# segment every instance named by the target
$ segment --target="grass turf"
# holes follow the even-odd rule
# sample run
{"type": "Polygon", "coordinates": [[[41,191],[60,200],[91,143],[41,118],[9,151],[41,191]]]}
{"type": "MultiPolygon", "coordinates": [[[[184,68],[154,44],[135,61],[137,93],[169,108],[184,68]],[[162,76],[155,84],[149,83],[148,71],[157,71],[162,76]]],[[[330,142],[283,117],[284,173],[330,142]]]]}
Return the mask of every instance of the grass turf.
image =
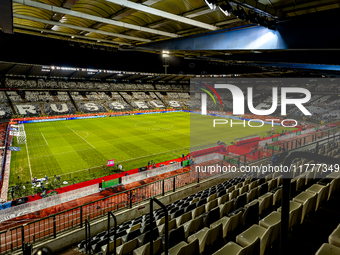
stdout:
{"type": "MultiPolygon", "coordinates": [[[[121,163],[124,169],[128,170],[146,165],[148,161],[160,162],[176,158],[188,153],[188,149],[201,145],[215,143],[219,140],[229,143],[237,138],[259,134],[263,135],[270,130],[270,124],[259,128],[240,128],[239,125],[232,128],[221,125],[212,130],[212,117],[186,113],[168,113],[166,114],[157,114],[104,118],[25,124],[27,144],[17,145],[17,139],[13,139],[13,146],[21,146],[21,152],[12,152],[10,181],[10,185],[31,181],[31,175],[41,178],[45,176],[52,177],[57,174],[69,178],[70,174],[74,183],[114,173],[110,170],[102,170],[108,159],[115,159],[115,162],[121,163]]],[[[274,131],[279,132],[284,128],[276,126],[274,131]]]]}

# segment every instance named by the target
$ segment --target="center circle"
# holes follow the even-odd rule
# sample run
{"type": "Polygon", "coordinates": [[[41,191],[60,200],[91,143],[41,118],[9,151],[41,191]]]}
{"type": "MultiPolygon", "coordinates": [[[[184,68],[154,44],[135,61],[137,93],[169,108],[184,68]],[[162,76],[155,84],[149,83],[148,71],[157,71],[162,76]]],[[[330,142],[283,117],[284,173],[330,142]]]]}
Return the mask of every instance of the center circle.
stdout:
{"type": "Polygon", "coordinates": [[[143,122],[135,124],[136,127],[139,128],[150,130],[159,130],[168,129],[173,127],[173,125],[169,123],[156,121],[150,121],[146,122],[143,122]]]}

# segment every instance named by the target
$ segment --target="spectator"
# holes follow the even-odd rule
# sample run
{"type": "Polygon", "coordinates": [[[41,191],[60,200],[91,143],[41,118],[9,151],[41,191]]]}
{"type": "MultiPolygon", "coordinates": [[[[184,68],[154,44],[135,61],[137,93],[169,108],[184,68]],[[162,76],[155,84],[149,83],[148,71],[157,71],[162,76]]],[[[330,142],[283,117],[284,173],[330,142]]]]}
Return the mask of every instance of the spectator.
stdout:
{"type": "Polygon", "coordinates": [[[48,178],[46,174],[45,177],[45,181],[48,181],[48,178]]]}

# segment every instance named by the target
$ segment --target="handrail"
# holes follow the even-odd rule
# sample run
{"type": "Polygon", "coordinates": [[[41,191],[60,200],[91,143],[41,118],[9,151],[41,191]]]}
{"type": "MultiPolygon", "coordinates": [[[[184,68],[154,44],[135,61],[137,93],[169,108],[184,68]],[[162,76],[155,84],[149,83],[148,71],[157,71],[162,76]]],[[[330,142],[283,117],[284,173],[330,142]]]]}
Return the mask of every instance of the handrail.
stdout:
{"type": "Polygon", "coordinates": [[[111,229],[110,221],[110,217],[111,215],[114,220],[114,255],[116,255],[116,244],[117,234],[116,236],[117,232],[117,220],[115,216],[112,212],[113,211],[109,211],[108,214],[108,236],[107,240],[108,238],[107,245],[107,254],[109,255],[111,254],[110,247],[110,227],[111,229]]]}
{"type": "Polygon", "coordinates": [[[150,216],[149,220],[150,222],[150,227],[149,231],[150,235],[150,254],[154,254],[153,251],[153,224],[152,226],[153,220],[153,202],[155,202],[164,210],[165,216],[165,254],[167,255],[168,253],[168,241],[169,243],[168,236],[168,221],[169,223],[168,216],[168,211],[165,205],[155,198],[151,198],[150,201],[150,212],[149,210],[150,216]]]}
{"type": "MultiPolygon", "coordinates": [[[[288,172],[282,174],[287,178],[283,178],[282,197],[282,201],[281,224],[281,228],[280,251],[279,255],[283,255],[287,254],[288,248],[289,219],[290,195],[290,189],[291,179],[288,172]]],[[[317,151],[313,153],[301,151],[294,151],[289,154],[284,160],[283,165],[289,168],[291,166],[292,162],[295,158],[305,158],[310,160],[314,160],[316,162],[327,162],[327,164],[339,164],[340,159],[327,156],[319,155],[317,151]]]]}
{"type": "Polygon", "coordinates": [[[91,237],[90,224],[88,220],[89,219],[85,219],[85,238],[86,250],[86,254],[92,255],[91,254],[91,237]],[[87,230],[89,234],[89,238],[87,235],[87,230]]]}

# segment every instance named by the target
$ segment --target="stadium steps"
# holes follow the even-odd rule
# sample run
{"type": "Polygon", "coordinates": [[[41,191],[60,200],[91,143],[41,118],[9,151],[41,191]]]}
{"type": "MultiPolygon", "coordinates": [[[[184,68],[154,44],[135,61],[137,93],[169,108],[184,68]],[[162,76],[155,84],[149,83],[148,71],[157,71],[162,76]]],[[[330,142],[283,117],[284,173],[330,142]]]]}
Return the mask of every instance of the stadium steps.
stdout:
{"type": "Polygon", "coordinates": [[[14,114],[18,114],[16,111],[14,106],[11,100],[10,99],[8,94],[6,92],[5,94],[6,96],[10,107],[13,113],[14,114]]]}
{"type": "Polygon", "coordinates": [[[79,110],[75,102],[70,93],[70,91],[67,91],[67,93],[71,101],[71,102],[75,108],[78,113],[79,111],[79,110]]]}
{"type": "Polygon", "coordinates": [[[39,103],[40,111],[41,109],[41,114],[45,114],[43,105],[45,104],[43,103],[39,103]]]}
{"type": "Polygon", "coordinates": [[[52,96],[54,100],[54,102],[59,102],[58,97],[54,95],[52,95],[52,96]]]}
{"type": "Polygon", "coordinates": [[[108,108],[104,102],[105,101],[99,100],[100,102],[104,107],[107,111],[108,113],[109,111],[109,109],[108,108]]]}

